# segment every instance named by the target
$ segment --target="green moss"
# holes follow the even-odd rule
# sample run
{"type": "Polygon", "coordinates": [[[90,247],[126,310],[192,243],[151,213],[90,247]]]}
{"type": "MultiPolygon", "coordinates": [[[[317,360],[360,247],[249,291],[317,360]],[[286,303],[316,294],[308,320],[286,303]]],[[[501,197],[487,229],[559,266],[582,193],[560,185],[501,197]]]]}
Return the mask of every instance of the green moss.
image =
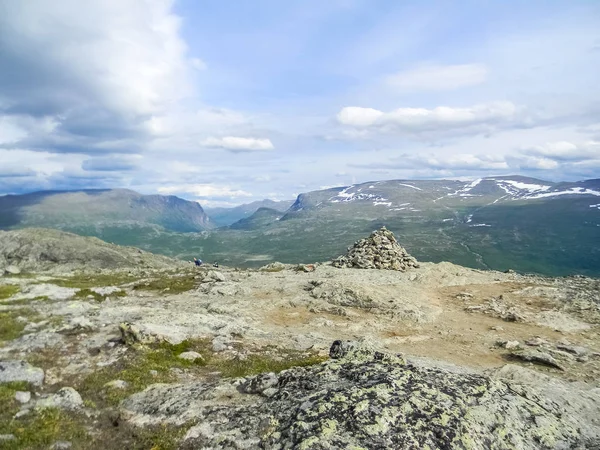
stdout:
{"type": "Polygon", "coordinates": [[[130,349],[130,353],[115,364],[93,373],[86,377],[78,388],[81,395],[94,401],[101,402],[108,401],[112,406],[131,394],[142,390],[150,384],[172,382],[175,378],[170,368],[186,368],[204,366],[204,360],[190,361],[179,358],[178,355],[196,347],[190,341],[185,341],[177,346],[166,343],[148,347],[136,347],[130,349]],[[106,383],[116,379],[125,380],[128,384],[127,389],[113,389],[104,387],[106,383]],[[154,375],[150,371],[157,371],[154,375]]]}
{"type": "Polygon", "coordinates": [[[21,334],[26,324],[21,321],[17,320],[17,317],[25,317],[32,321],[38,318],[39,316],[34,310],[27,308],[22,308],[0,312],[0,341],[9,341],[18,338],[21,334]]]}
{"type": "Polygon", "coordinates": [[[88,288],[81,289],[75,294],[75,298],[82,299],[86,299],[90,296],[92,296],[96,302],[101,302],[105,301],[107,297],[113,298],[116,297],[123,297],[127,295],[125,291],[116,291],[110,294],[104,295],[98,293],[88,288]]]}
{"type": "Polygon", "coordinates": [[[85,289],[89,289],[94,287],[109,286],[119,286],[136,281],[136,280],[140,278],[128,273],[122,273],[118,272],[111,274],[78,274],[68,278],[61,278],[52,280],[51,283],[61,287],[85,289]]]}
{"type": "Polygon", "coordinates": [[[4,448],[12,450],[31,449],[45,449],[57,441],[67,441],[72,443],[75,448],[91,448],[89,445],[89,437],[81,420],[74,416],[65,412],[55,409],[45,409],[45,410],[34,412],[30,415],[18,420],[11,421],[8,425],[8,434],[13,434],[17,439],[3,443],[4,448]]]}
{"type": "Polygon", "coordinates": [[[176,294],[192,290],[196,285],[196,281],[192,275],[185,275],[181,276],[174,276],[157,278],[147,281],[138,283],[134,286],[134,290],[168,291],[169,293],[176,294]]]}
{"type": "Polygon", "coordinates": [[[175,345],[164,343],[148,346],[135,346],[118,362],[93,373],[86,377],[76,388],[84,398],[100,403],[106,402],[111,405],[115,405],[128,396],[144,389],[150,384],[174,382],[176,377],[170,369],[175,368],[190,370],[200,374],[219,371],[223,377],[242,377],[267,372],[278,372],[296,366],[306,366],[323,362],[327,358],[318,356],[302,354],[298,352],[280,351],[276,356],[270,353],[249,355],[244,359],[225,359],[222,355],[211,352],[211,344],[209,340],[192,340],[175,345]],[[202,360],[190,361],[179,358],[180,354],[187,351],[195,351],[204,356],[202,360]],[[113,389],[104,387],[106,383],[118,379],[128,382],[127,389],[113,389]],[[150,371],[157,371],[154,375],[150,371]]]}
{"type": "Polygon", "coordinates": [[[19,286],[11,285],[0,285],[0,300],[4,300],[9,298],[18,293],[20,290],[19,286]]]}
{"type": "Polygon", "coordinates": [[[31,414],[19,419],[14,419],[14,415],[19,411],[20,405],[15,398],[15,392],[20,391],[31,391],[31,387],[28,383],[20,382],[0,384],[0,434],[11,434],[15,436],[15,440],[2,442],[1,447],[8,450],[41,449],[46,449],[55,442],[61,440],[72,442],[75,448],[82,448],[87,440],[87,434],[80,420],[73,415],[54,409],[48,409],[31,414]]]}
{"type": "Polygon", "coordinates": [[[139,428],[132,431],[134,442],[132,447],[129,447],[133,450],[174,450],[178,448],[178,444],[189,427],[177,427],[163,425],[143,429],[139,428]]]}

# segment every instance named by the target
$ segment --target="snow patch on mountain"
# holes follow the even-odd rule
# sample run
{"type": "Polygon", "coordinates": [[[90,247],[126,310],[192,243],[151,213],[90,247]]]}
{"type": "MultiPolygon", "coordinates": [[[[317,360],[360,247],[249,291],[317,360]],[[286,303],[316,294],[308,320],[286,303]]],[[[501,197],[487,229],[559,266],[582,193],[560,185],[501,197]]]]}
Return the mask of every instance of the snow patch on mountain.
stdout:
{"type": "Polygon", "coordinates": [[[381,204],[386,204],[386,202],[390,202],[388,206],[391,206],[391,202],[387,201],[389,200],[377,194],[363,193],[360,191],[363,189],[359,189],[355,192],[348,192],[355,186],[353,185],[346,188],[341,191],[335,196],[330,198],[328,202],[333,203],[350,202],[364,200],[372,200],[374,205],[381,204]]]}
{"type": "Polygon", "coordinates": [[[415,186],[409,185],[410,184],[399,183],[400,186],[403,186],[412,188],[416,190],[422,191],[422,189],[415,186]]]}
{"type": "Polygon", "coordinates": [[[578,187],[580,188],[572,188],[567,190],[542,193],[525,197],[528,199],[535,199],[551,197],[555,196],[570,195],[589,195],[600,196],[600,192],[594,190],[578,187]]]}

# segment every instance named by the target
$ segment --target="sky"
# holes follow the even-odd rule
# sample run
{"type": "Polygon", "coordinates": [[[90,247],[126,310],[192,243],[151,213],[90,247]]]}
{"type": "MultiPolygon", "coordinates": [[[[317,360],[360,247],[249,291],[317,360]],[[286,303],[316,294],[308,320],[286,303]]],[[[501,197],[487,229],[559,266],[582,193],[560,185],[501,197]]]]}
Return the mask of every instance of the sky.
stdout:
{"type": "Polygon", "coordinates": [[[0,194],[91,188],[129,188],[145,194],[170,194],[198,201],[204,206],[230,206],[265,198],[291,199],[302,192],[375,180],[461,178],[517,174],[554,181],[600,178],[600,1],[529,1],[263,0],[245,1],[195,0],[0,0],[0,194]]]}

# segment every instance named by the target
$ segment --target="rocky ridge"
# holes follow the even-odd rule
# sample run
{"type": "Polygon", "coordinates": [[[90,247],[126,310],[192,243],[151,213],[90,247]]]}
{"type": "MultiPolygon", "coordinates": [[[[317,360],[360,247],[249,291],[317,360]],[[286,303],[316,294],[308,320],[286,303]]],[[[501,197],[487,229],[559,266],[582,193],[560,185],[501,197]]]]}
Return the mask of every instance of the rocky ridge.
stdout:
{"type": "Polygon", "coordinates": [[[417,260],[408,253],[404,248],[400,246],[392,232],[383,227],[374,232],[367,238],[362,239],[356,242],[353,247],[349,248],[347,254],[336,258],[333,262],[334,267],[349,267],[365,269],[382,269],[404,271],[418,266],[417,260]]]}

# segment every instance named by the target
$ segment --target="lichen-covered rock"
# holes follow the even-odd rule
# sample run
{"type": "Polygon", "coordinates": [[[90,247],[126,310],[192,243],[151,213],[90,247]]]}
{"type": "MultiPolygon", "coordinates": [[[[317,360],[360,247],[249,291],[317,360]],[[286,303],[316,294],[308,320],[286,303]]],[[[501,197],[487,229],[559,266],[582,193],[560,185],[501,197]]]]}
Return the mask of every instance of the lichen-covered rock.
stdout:
{"type": "Polygon", "coordinates": [[[5,361],[0,361],[0,383],[18,382],[21,381],[30,383],[37,386],[41,386],[45,378],[44,371],[40,368],[35,367],[24,361],[10,360],[5,361]]]}
{"type": "Polygon", "coordinates": [[[349,248],[347,254],[339,257],[332,261],[333,266],[338,267],[352,267],[366,269],[385,269],[390,270],[405,271],[411,268],[419,267],[417,260],[413,257],[402,247],[398,243],[392,232],[383,227],[381,229],[373,232],[368,238],[362,239],[356,242],[353,247],[349,248]]]}
{"type": "Polygon", "coordinates": [[[461,371],[409,364],[401,357],[374,351],[355,342],[336,341],[330,350],[332,360],[310,367],[288,369],[277,376],[261,375],[244,382],[241,389],[236,389],[236,383],[223,382],[170,385],[155,385],[126,399],[122,405],[122,417],[133,424],[142,425],[166,423],[177,424],[192,423],[181,448],[354,449],[363,448],[497,449],[516,448],[527,449],[594,448],[600,444],[600,391],[557,380],[550,384],[545,382],[545,376],[519,367],[519,372],[528,375],[516,377],[514,371],[494,377],[461,371]],[[268,395],[243,394],[253,385],[264,387],[268,395]]]}
{"type": "Polygon", "coordinates": [[[119,330],[121,334],[122,341],[128,345],[140,344],[145,345],[155,344],[163,342],[167,342],[171,344],[178,344],[185,340],[187,337],[180,329],[174,326],[145,323],[141,324],[133,324],[128,322],[124,322],[119,325],[119,330]]]}
{"type": "Polygon", "coordinates": [[[55,408],[67,410],[75,410],[81,408],[83,405],[83,401],[79,393],[71,387],[64,387],[55,393],[45,398],[38,400],[35,405],[35,409],[40,409],[55,408]]]}
{"type": "Polygon", "coordinates": [[[196,352],[192,351],[188,351],[180,354],[177,356],[181,359],[193,362],[198,360],[202,361],[203,359],[202,355],[196,352]]]}

